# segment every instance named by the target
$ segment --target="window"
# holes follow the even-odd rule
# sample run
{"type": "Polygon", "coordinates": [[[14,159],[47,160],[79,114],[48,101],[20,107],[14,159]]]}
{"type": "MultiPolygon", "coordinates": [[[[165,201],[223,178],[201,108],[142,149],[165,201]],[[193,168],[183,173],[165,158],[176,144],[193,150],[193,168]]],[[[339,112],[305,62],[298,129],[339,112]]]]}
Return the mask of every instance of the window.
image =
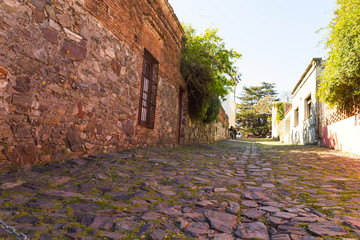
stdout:
{"type": "Polygon", "coordinates": [[[311,117],[312,114],[311,109],[312,105],[311,100],[311,93],[305,100],[305,119],[306,119],[310,117],[311,117]]]}
{"type": "Polygon", "coordinates": [[[146,127],[150,128],[154,128],[155,117],[156,97],[157,92],[158,72],[158,62],[145,50],[143,63],[142,78],[141,90],[140,95],[139,120],[139,124],[146,127]]]}
{"type": "Polygon", "coordinates": [[[296,127],[299,123],[299,108],[296,108],[294,111],[294,126],[296,127]]]}

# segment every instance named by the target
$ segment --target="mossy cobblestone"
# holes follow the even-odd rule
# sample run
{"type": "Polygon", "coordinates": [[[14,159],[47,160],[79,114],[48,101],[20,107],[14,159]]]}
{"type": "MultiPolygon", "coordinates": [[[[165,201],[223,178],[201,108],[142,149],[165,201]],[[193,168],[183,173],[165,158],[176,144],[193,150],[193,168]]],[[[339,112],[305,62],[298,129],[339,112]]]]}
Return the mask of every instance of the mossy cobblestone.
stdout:
{"type": "MultiPolygon", "coordinates": [[[[347,238],[360,239],[360,158],[313,146],[282,146],[272,142],[227,140],[212,144],[200,144],[171,148],[151,148],[130,150],[35,166],[28,170],[14,170],[0,175],[0,219],[20,231],[25,233],[32,239],[80,239],[84,240],[107,239],[290,239],[336,239],[347,238]]],[[[0,239],[13,239],[6,233],[0,229],[0,239]]]]}

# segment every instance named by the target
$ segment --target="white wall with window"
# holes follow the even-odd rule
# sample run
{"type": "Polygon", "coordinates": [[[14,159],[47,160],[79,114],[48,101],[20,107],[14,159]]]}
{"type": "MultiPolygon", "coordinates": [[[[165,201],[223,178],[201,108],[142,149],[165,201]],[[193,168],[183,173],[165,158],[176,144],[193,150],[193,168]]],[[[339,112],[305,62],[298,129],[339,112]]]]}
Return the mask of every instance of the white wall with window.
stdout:
{"type": "Polygon", "coordinates": [[[286,132],[284,133],[288,135],[286,143],[291,144],[303,144],[316,143],[318,136],[316,123],[317,125],[316,108],[317,106],[316,95],[318,79],[322,70],[322,60],[318,58],[314,58],[311,62],[297,83],[292,92],[292,108],[287,115],[290,120],[290,125],[286,132]]]}

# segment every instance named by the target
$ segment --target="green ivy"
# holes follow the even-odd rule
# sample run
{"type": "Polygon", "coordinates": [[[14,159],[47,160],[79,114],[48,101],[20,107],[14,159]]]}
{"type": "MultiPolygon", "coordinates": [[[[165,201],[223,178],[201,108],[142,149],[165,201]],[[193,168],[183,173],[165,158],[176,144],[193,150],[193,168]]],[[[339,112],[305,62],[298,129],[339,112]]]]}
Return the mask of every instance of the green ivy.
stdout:
{"type": "Polygon", "coordinates": [[[285,104],[287,103],[285,103],[279,102],[275,103],[276,113],[277,111],[276,118],[277,123],[278,123],[282,120],[284,119],[285,115],[285,104]]]}

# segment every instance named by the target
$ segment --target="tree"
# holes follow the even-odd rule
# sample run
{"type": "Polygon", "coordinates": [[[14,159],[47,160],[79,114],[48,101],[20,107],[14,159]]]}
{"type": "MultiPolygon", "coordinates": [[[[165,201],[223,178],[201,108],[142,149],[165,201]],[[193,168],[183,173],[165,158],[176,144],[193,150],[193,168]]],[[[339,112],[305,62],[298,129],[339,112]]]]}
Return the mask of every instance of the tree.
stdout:
{"type": "Polygon", "coordinates": [[[360,100],[360,0],[337,0],[338,7],[336,8],[334,17],[328,26],[329,32],[328,36],[327,36],[325,48],[329,50],[328,55],[322,77],[323,79],[320,85],[319,92],[318,94],[321,100],[327,103],[332,107],[336,107],[349,113],[353,110],[354,105],[359,104],[360,100]]]}
{"type": "Polygon", "coordinates": [[[292,95],[290,90],[283,90],[281,93],[280,98],[281,96],[281,101],[287,102],[287,103],[291,102],[292,98],[292,95]]]}
{"type": "Polygon", "coordinates": [[[236,85],[239,80],[239,75],[237,67],[235,65],[236,60],[240,59],[242,55],[231,49],[229,50],[225,48],[225,44],[221,38],[217,35],[218,29],[207,29],[202,35],[197,35],[195,30],[191,26],[183,25],[185,36],[183,42],[183,47],[181,55],[181,72],[187,84],[189,104],[189,114],[193,119],[202,120],[206,122],[212,122],[217,118],[220,108],[220,99],[222,99],[228,94],[231,87],[236,85]]]}
{"type": "Polygon", "coordinates": [[[250,132],[256,136],[260,136],[265,137],[269,132],[271,128],[271,111],[273,102],[280,100],[276,98],[277,94],[275,90],[275,84],[263,82],[260,86],[244,87],[243,90],[242,96],[239,98],[241,102],[237,107],[239,111],[238,110],[237,117],[237,122],[246,132],[250,132]]]}

